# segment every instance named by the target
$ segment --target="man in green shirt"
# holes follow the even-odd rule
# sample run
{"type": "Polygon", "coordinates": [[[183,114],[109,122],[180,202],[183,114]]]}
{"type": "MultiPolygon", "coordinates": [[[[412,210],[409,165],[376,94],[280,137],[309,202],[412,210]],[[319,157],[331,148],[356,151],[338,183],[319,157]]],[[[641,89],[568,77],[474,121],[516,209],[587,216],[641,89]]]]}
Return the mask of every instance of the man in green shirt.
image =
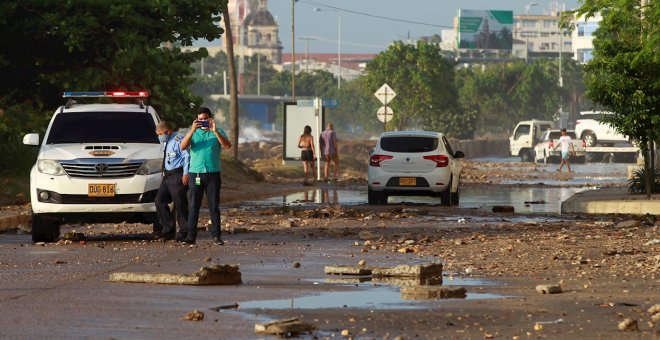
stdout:
{"type": "Polygon", "coordinates": [[[181,142],[181,150],[190,149],[189,182],[189,213],[187,229],[187,235],[182,241],[189,244],[194,244],[197,236],[197,227],[202,198],[205,191],[212,224],[212,235],[215,244],[222,245],[220,222],[220,212],[219,208],[220,198],[221,177],[220,156],[221,148],[231,148],[232,145],[223,129],[217,127],[209,109],[205,107],[201,107],[197,116],[190,129],[181,142]]]}

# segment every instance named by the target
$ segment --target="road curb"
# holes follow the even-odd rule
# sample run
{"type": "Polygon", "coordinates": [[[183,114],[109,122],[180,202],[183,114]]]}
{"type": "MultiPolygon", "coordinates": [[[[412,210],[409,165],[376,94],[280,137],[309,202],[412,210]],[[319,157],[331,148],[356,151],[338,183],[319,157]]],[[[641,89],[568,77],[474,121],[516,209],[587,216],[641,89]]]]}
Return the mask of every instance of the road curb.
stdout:
{"type": "Polygon", "coordinates": [[[561,213],[607,214],[660,215],[660,195],[655,194],[649,199],[644,195],[634,195],[628,194],[625,187],[616,187],[600,189],[590,190],[578,193],[561,203],[561,213]]]}

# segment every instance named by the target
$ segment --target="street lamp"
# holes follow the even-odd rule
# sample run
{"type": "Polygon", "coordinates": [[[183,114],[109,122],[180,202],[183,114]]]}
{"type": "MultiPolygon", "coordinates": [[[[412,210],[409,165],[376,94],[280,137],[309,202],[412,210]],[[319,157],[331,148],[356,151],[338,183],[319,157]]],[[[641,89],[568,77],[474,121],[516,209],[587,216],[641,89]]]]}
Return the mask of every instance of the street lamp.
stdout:
{"type": "MultiPolygon", "coordinates": [[[[528,32],[525,34],[526,38],[526,49],[525,58],[525,62],[528,63],[529,47],[528,39],[529,37],[529,32],[528,32]]],[[[532,7],[540,5],[538,3],[530,2],[531,3],[527,3],[525,7],[525,15],[527,18],[529,11],[529,9],[532,7]]],[[[522,25],[524,28],[524,21],[523,19],[522,25]]]]}
{"type": "Polygon", "coordinates": [[[314,10],[318,12],[326,11],[327,12],[337,12],[338,14],[338,89],[341,89],[341,76],[342,72],[341,65],[341,10],[315,8],[314,10]]]}
{"type": "Polygon", "coordinates": [[[308,47],[308,43],[310,40],[314,41],[318,40],[317,39],[310,37],[300,37],[300,39],[305,41],[305,72],[309,73],[309,68],[308,47]]]}

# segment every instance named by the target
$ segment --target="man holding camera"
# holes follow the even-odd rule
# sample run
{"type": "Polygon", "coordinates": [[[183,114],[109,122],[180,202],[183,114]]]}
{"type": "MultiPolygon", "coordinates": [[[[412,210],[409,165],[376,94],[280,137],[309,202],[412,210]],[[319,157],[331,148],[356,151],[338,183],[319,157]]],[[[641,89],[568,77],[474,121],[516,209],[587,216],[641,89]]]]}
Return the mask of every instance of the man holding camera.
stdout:
{"type": "Polygon", "coordinates": [[[170,240],[175,238],[176,226],[176,221],[174,220],[173,211],[170,210],[169,203],[174,201],[174,207],[179,226],[179,230],[176,236],[176,240],[182,240],[187,232],[188,208],[187,190],[189,177],[189,161],[190,159],[188,151],[181,149],[180,144],[184,136],[182,134],[174,132],[169,122],[161,121],[156,127],[156,133],[161,143],[164,143],[163,154],[163,178],[155,199],[157,214],[162,230],[155,235],[163,240],[170,240]]]}
{"type": "Polygon", "coordinates": [[[190,203],[186,238],[182,241],[191,245],[196,242],[199,213],[203,196],[205,192],[212,224],[211,232],[215,244],[220,245],[224,244],[221,238],[220,213],[219,209],[221,180],[220,154],[222,147],[230,149],[232,145],[223,129],[217,127],[209,109],[205,107],[201,107],[197,116],[190,129],[181,142],[181,149],[190,151],[189,187],[190,203]]]}

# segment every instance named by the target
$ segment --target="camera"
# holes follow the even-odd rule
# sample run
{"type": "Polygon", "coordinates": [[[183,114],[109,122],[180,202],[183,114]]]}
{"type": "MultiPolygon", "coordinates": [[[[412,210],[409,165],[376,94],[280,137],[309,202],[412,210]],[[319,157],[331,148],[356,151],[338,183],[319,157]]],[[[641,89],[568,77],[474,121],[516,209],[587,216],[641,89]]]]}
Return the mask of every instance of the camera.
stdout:
{"type": "Polygon", "coordinates": [[[207,120],[200,120],[202,121],[198,121],[201,125],[201,127],[205,128],[209,128],[209,121],[207,120]]]}

